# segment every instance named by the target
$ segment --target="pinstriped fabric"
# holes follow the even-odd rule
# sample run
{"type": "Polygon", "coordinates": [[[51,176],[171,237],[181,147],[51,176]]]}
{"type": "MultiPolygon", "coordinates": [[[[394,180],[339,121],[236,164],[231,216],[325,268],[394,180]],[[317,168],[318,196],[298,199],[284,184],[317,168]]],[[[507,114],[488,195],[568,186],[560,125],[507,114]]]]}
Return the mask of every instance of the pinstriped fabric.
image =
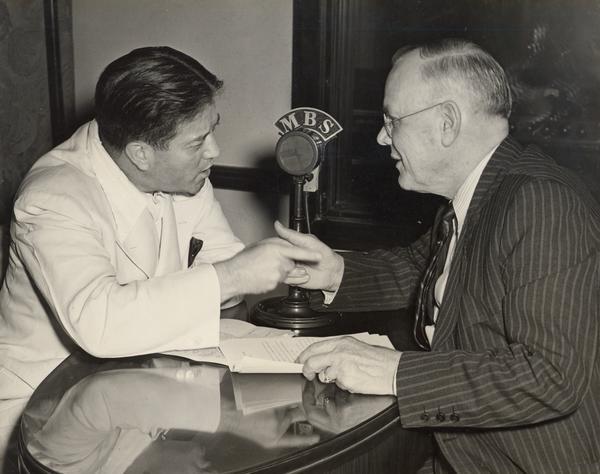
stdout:
{"type": "MultiPolygon", "coordinates": [[[[509,137],[499,146],[481,177],[471,203],[462,234],[456,249],[430,352],[404,352],[397,373],[398,402],[403,426],[432,428],[441,451],[458,473],[549,473],[600,472],[600,364],[599,360],[600,208],[578,180],[534,148],[523,149],[509,137]]],[[[347,256],[346,273],[339,294],[341,304],[357,304],[362,309],[388,309],[408,303],[425,265],[427,235],[409,248],[347,256]]]]}
{"type": "Polygon", "coordinates": [[[392,310],[408,306],[414,298],[422,275],[427,265],[431,237],[430,230],[409,247],[404,248],[384,249],[361,253],[357,252],[352,254],[351,258],[345,258],[345,270],[344,277],[333,304],[331,306],[340,311],[385,310],[392,310]],[[359,287],[361,291],[354,291],[359,287]]]}

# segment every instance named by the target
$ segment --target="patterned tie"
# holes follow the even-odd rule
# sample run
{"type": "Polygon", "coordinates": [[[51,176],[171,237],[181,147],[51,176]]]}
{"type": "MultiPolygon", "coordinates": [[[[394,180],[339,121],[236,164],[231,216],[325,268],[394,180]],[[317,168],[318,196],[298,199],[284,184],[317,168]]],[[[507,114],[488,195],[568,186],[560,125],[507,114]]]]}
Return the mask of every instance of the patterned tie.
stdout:
{"type": "Polygon", "coordinates": [[[420,347],[426,350],[430,350],[430,344],[425,331],[425,327],[434,324],[434,311],[436,306],[435,295],[435,286],[438,279],[443,272],[448,252],[449,247],[454,231],[455,212],[450,201],[439,209],[436,215],[432,232],[432,247],[430,260],[420,285],[417,301],[416,313],[414,329],[414,335],[417,342],[420,347]]]}

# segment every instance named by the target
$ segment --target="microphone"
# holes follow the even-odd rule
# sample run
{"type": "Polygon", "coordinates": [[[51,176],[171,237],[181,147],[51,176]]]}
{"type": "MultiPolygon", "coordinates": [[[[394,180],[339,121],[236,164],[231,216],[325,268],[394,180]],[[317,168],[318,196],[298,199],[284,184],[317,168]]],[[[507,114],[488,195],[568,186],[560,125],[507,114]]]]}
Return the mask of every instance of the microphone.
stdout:
{"type": "MultiPolygon", "coordinates": [[[[312,177],[311,173],[322,163],[326,144],[342,131],[340,124],[326,112],[313,108],[304,107],[291,110],[275,122],[280,137],[276,145],[275,156],[280,168],[292,177],[293,191],[291,197],[289,227],[300,232],[304,232],[305,214],[304,184],[312,177]]],[[[260,325],[294,330],[297,334],[308,335],[322,335],[327,326],[332,327],[340,318],[341,312],[316,312],[310,308],[308,291],[299,287],[290,286],[287,297],[270,298],[257,303],[251,315],[251,321],[260,325]]]]}

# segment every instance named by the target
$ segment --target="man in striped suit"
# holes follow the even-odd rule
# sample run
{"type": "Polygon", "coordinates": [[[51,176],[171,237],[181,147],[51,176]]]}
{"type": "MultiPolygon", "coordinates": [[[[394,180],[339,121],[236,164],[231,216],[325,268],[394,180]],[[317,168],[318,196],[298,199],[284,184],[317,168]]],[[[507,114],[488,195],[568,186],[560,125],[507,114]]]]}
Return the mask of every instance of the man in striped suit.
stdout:
{"type": "Polygon", "coordinates": [[[600,366],[598,352],[599,332],[600,208],[579,181],[534,147],[523,148],[507,134],[512,99],[504,72],[492,57],[476,45],[462,40],[447,40],[404,50],[397,54],[385,86],[384,123],[377,142],[390,147],[403,189],[439,194],[452,204],[449,249],[430,288],[419,286],[426,272],[431,277],[431,231],[408,247],[338,255],[313,236],[301,235],[276,224],[277,232],[293,244],[317,250],[325,257],[316,265],[298,265],[285,282],[324,291],[325,305],[334,310],[385,310],[410,306],[418,295],[418,309],[430,319],[420,318],[414,330],[426,350],[401,352],[369,346],[351,338],[324,341],[308,348],[300,357],[306,378],[334,383],[353,392],[397,395],[402,427],[430,429],[434,434],[436,449],[433,465],[435,472],[502,473],[600,472],[600,366]],[[433,301],[430,309],[425,305],[429,288],[433,301]]]}

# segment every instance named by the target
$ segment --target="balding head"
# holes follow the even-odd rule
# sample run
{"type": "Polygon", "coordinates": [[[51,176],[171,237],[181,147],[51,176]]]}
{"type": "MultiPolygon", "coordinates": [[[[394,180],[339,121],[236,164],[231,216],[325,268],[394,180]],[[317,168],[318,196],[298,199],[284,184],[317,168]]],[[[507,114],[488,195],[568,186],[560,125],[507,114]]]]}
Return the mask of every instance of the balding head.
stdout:
{"type": "Polygon", "coordinates": [[[397,51],[393,58],[394,65],[401,60],[406,59],[410,56],[417,56],[420,60],[420,73],[422,81],[439,94],[459,92],[469,100],[474,109],[490,115],[506,119],[510,116],[512,103],[509,85],[504,70],[492,56],[474,43],[460,39],[444,39],[438,42],[415,46],[404,47],[397,51]]]}
{"type": "Polygon", "coordinates": [[[377,137],[378,143],[391,147],[391,157],[398,161],[399,183],[404,189],[437,194],[452,199],[458,189],[478,163],[506,137],[511,104],[510,92],[503,70],[491,56],[476,45],[462,40],[444,40],[435,44],[404,48],[395,55],[392,69],[386,81],[383,104],[384,124],[377,137]]]}

